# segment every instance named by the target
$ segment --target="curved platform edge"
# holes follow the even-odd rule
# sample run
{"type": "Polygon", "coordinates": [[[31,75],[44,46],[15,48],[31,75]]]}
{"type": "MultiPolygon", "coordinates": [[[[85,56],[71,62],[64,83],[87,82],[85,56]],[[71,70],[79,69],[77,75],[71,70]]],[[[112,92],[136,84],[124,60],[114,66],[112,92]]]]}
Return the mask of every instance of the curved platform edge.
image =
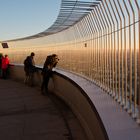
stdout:
{"type": "MultiPolygon", "coordinates": [[[[50,91],[65,101],[73,111],[81,123],[86,133],[89,138],[89,140],[123,140],[125,139],[130,140],[139,140],[140,136],[140,128],[136,123],[128,114],[128,113],[123,110],[118,103],[114,101],[112,97],[111,97],[107,94],[100,88],[87,79],[83,78],[72,73],[56,69],[52,78],[49,83],[49,87],[50,91]]],[[[11,67],[11,78],[18,80],[23,80],[24,78],[24,73],[23,66],[16,66],[18,65],[11,67]]],[[[40,86],[41,81],[41,77],[40,72],[35,76],[35,83],[40,86]]]]}

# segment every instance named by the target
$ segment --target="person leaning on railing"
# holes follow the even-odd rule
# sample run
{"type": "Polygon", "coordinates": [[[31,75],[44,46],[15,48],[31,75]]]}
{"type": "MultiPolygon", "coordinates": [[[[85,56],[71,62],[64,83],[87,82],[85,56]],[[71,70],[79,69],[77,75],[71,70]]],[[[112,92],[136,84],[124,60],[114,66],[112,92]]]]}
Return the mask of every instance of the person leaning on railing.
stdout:
{"type": "Polygon", "coordinates": [[[41,93],[44,95],[48,94],[48,86],[49,80],[52,75],[52,70],[55,66],[56,67],[57,64],[59,60],[57,55],[55,54],[51,55],[47,56],[47,57],[44,64],[41,74],[42,74],[43,81],[42,82],[41,89],[41,93]]]}

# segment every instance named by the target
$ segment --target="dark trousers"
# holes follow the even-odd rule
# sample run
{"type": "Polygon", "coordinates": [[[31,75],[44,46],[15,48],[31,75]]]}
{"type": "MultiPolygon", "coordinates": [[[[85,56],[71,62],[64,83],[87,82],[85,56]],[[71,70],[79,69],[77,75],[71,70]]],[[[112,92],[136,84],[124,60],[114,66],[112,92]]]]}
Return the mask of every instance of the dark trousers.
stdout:
{"type": "Polygon", "coordinates": [[[0,68],[0,78],[2,78],[2,68],[0,68]]]}
{"type": "Polygon", "coordinates": [[[2,69],[2,77],[3,79],[7,79],[8,75],[8,68],[4,69],[2,69]]]}
{"type": "Polygon", "coordinates": [[[34,74],[36,73],[28,73],[30,74],[25,74],[25,76],[24,83],[30,86],[34,86],[34,74]]]}
{"type": "Polygon", "coordinates": [[[43,92],[45,88],[45,90],[46,94],[48,91],[48,85],[50,77],[51,76],[43,76],[43,81],[41,87],[41,91],[43,92]]]}

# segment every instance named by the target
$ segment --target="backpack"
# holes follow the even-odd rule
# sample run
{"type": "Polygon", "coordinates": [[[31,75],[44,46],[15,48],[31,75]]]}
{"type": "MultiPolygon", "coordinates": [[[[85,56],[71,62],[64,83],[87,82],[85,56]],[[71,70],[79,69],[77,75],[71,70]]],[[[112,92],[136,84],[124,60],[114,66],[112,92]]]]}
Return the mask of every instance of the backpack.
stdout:
{"type": "Polygon", "coordinates": [[[27,58],[23,61],[25,62],[23,62],[25,67],[29,67],[30,63],[29,60],[29,56],[27,56],[27,58]]]}

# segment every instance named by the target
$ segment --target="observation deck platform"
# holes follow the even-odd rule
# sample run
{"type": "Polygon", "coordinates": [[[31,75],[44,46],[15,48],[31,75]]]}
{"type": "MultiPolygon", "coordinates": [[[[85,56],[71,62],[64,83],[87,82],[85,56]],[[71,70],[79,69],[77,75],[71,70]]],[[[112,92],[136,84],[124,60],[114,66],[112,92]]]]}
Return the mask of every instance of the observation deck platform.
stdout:
{"type": "Polygon", "coordinates": [[[41,95],[39,87],[27,87],[29,86],[22,84],[24,83],[17,82],[9,79],[7,80],[0,79],[0,139],[3,140],[58,140],[85,140],[87,139],[85,134],[77,119],[73,114],[69,108],[60,100],[52,94],[50,94],[46,96],[41,95]]]}

